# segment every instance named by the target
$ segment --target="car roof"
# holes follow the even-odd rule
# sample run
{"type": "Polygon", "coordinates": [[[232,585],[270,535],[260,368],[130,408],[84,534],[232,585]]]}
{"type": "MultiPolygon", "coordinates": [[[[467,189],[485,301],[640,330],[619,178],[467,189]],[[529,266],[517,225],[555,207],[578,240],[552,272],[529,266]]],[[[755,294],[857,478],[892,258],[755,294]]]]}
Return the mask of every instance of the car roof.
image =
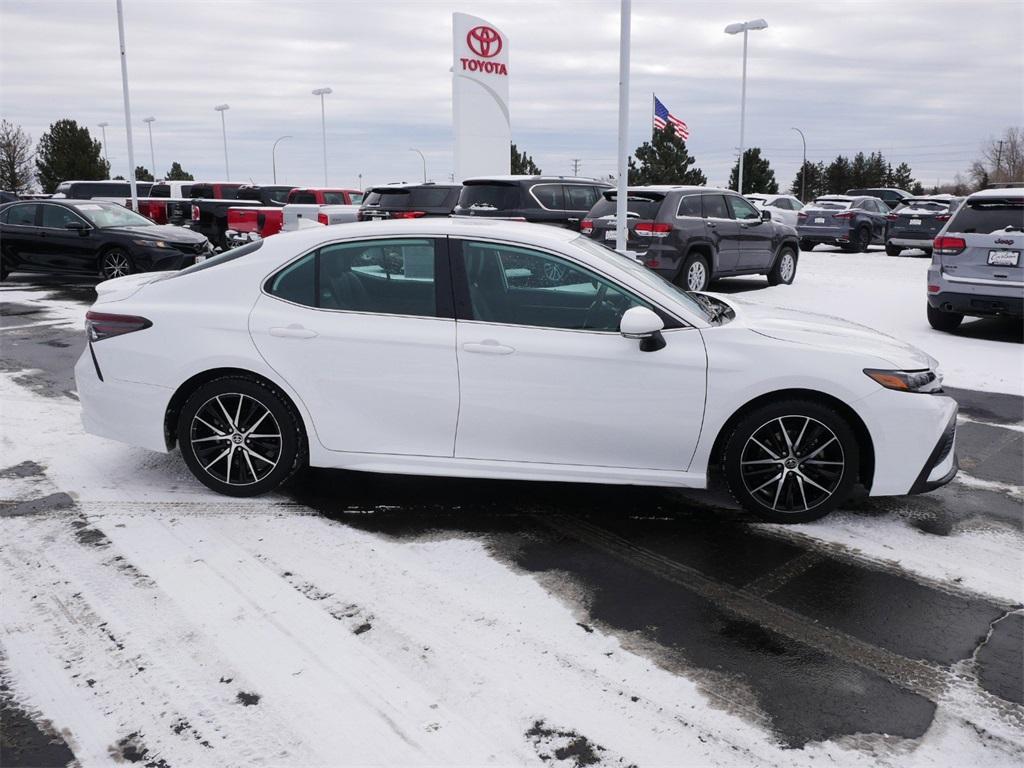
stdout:
{"type": "Polygon", "coordinates": [[[369,191],[373,192],[388,191],[399,189],[427,187],[438,188],[458,188],[463,185],[456,183],[416,182],[412,183],[404,182],[392,182],[381,185],[370,186],[369,191]]]}
{"type": "Polygon", "coordinates": [[[968,196],[968,200],[985,199],[991,198],[1002,199],[1009,199],[1024,198],[1024,188],[1018,187],[1009,187],[1007,188],[1000,188],[986,189],[973,193],[968,196]]]}
{"type": "Polygon", "coordinates": [[[822,200],[849,201],[859,199],[865,196],[856,196],[833,194],[835,195],[824,195],[814,198],[815,201],[822,200]]]}
{"type": "Polygon", "coordinates": [[[608,182],[588,177],[549,175],[509,174],[507,175],[500,175],[473,177],[465,179],[463,183],[501,182],[540,181],[552,181],[575,182],[592,184],[593,183],[608,184],[608,182]]]}
{"type": "MultiPolygon", "coordinates": [[[[680,191],[689,192],[724,193],[736,194],[735,190],[694,185],[632,185],[627,187],[627,193],[647,191],[660,192],[680,191]]],[[[617,192],[617,188],[613,187],[603,193],[612,192],[617,192]]]]}
{"type": "Polygon", "coordinates": [[[876,187],[862,187],[860,188],[851,188],[851,190],[859,190],[876,192],[885,191],[897,192],[905,195],[909,196],[909,193],[904,190],[896,188],[876,187]]]}

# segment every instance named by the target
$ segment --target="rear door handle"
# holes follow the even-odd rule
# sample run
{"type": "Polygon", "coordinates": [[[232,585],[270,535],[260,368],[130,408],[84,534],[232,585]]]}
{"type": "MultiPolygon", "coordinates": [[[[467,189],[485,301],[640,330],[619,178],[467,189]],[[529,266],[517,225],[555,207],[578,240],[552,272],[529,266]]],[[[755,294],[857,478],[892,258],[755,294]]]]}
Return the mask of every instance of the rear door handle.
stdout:
{"type": "Polygon", "coordinates": [[[513,347],[504,345],[493,339],[486,339],[481,342],[477,343],[472,342],[463,344],[463,350],[470,353],[488,354],[495,355],[505,355],[512,354],[515,350],[513,347]]]}
{"type": "Polygon", "coordinates": [[[318,333],[310,329],[305,328],[298,324],[292,324],[286,327],[271,327],[269,330],[270,335],[275,337],[307,339],[317,337],[318,333]]]}

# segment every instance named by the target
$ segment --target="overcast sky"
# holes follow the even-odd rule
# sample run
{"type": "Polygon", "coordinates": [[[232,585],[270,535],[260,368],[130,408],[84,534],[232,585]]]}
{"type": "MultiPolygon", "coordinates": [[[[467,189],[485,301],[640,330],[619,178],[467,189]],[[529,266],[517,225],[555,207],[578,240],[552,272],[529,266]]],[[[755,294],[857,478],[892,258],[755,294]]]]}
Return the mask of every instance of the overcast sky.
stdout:
{"type": "MultiPolygon", "coordinates": [[[[326,112],[330,182],[341,186],[418,179],[422,168],[412,146],[425,152],[430,178],[445,181],[452,170],[451,89],[451,12],[461,11],[485,17],[509,36],[512,137],[548,173],[571,173],[571,158],[580,158],[581,174],[603,176],[615,169],[619,8],[618,0],[334,2],[291,0],[124,0],[136,163],[151,166],[144,117],[152,115],[157,172],[163,174],[175,159],[198,178],[223,178],[224,170],[218,103],[231,104],[226,116],[232,179],[270,182],[273,139],[288,133],[277,152],[279,183],[321,183],[319,100],[310,90],[331,85],[326,112]]],[[[630,147],[650,136],[652,92],[691,127],[690,149],[712,184],[724,184],[738,147],[742,37],[723,34],[725,24],[764,16],[770,28],[750,34],[747,106],[747,146],[762,146],[782,185],[788,187],[800,162],[801,145],[792,125],[806,132],[809,160],[829,160],[838,153],[880,150],[893,162],[907,160],[923,183],[949,180],[978,154],[979,143],[1024,120],[1024,4],[1021,0],[769,2],[687,2],[683,0],[634,0],[630,147]]],[[[56,119],[72,117],[99,136],[98,123],[106,120],[112,173],[128,174],[114,0],[0,0],[0,114],[38,137],[56,119]]]]}

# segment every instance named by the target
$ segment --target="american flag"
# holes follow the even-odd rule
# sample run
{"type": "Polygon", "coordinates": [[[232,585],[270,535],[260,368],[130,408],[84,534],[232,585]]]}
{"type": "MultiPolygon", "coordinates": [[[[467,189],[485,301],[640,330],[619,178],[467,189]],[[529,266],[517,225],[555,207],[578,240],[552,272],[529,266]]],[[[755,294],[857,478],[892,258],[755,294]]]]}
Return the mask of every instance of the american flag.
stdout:
{"type": "Polygon", "coordinates": [[[677,136],[681,139],[686,140],[689,138],[689,130],[687,124],[678,118],[672,115],[662,102],[655,95],[654,100],[654,115],[653,120],[654,128],[658,130],[662,130],[666,127],[666,122],[671,123],[677,136]]]}

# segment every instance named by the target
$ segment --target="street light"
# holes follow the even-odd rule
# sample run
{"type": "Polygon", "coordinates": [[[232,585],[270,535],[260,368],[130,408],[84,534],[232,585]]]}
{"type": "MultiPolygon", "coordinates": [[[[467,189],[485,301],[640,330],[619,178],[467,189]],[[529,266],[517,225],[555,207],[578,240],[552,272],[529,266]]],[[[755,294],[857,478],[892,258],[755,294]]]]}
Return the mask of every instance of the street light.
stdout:
{"type": "Polygon", "coordinates": [[[325,104],[324,99],[325,95],[331,94],[333,90],[329,87],[318,88],[313,90],[312,94],[320,97],[321,103],[322,142],[324,173],[324,186],[328,187],[327,157],[326,142],[325,113],[325,104]]]}
{"type": "Polygon", "coordinates": [[[222,128],[223,144],[225,164],[225,181],[230,181],[230,175],[228,159],[228,154],[226,134],[226,125],[224,113],[230,108],[228,104],[222,104],[214,107],[215,111],[219,111],[222,119],[222,128]]]}
{"type": "Polygon", "coordinates": [[[283,140],[293,138],[289,135],[285,135],[278,138],[274,141],[272,148],[272,158],[273,178],[273,182],[276,186],[277,181],[276,176],[276,148],[279,142],[283,140]]]}
{"type": "Polygon", "coordinates": [[[801,168],[801,202],[806,202],[806,196],[805,194],[807,165],[806,154],[806,142],[805,137],[801,129],[794,127],[791,129],[798,132],[801,137],[803,146],[803,162],[801,168]]]}
{"type": "Polygon", "coordinates": [[[143,122],[147,123],[149,131],[149,141],[151,153],[151,171],[155,179],[157,176],[154,151],[153,147],[152,128],[152,124],[155,120],[155,117],[150,116],[143,119],[143,122]]]}
{"type": "Polygon", "coordinates": [[[767,28],[767,22],[762,18],[745,22],[729,24],[724,31],[728,34],[733,35],[743,32],[743,54],[742,77],[740,137],[737,192],[742,195],[743,181],[744,139],[745,115],[746,75],[747,65],[747,47],[748,31],[755,31],[767,28]]]}
{"type": "Polygon", "coordinates": [[[104,159],[108,166],[108,177],[109,175],[109,160],[107,150],[107,142],[106,138],[105,129],[109,124],[109,122],[101,122],[97,124],[101,128],[103,139],[103,151],[104,159]]]}
{"type": "Polygon", "coordinates": [[[426,163],[424,154],[418,149],[414,148],[410,148],[410,150],[419,154],[421,158],[423,167],[423,182],[426,183],[427,179],[426,163]]]}

